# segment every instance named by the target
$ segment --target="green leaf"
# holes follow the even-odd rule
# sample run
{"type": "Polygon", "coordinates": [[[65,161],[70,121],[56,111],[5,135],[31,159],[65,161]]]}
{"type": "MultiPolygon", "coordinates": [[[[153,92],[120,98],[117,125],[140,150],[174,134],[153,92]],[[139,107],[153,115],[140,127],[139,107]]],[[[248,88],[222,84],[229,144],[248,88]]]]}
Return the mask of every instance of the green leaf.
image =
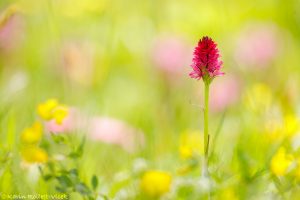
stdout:
{"type": "Polygon", "coordinates": [[[84,136],[80,144],[77,149],[73,151],[67,156],[73,159],[80,158],[83,154],[84,146],[85,142],[85,138],[84,136]]]}
{"type": "Polygon", "coordinates": [[[53,178],[53,175],[49,174],[45,175],[44,174],[43,178],[46,182],[47,181],[53,178]]]}
{"type": "Polygon", "coordinates": [[[67,170],[63,168],[58,171],[62,174],[68,174],[69,173],[68,170],[67,170]]]}
{"type": "Polygon", "coordinates": [[[78,170],[74,168],[74,169],[69,170],[69,174],[71,175],[78,176],[78,170]]]}
{"type": "Polygon", "coordinates": [[[52,138],[54,142],[58,144],[65,143],[65,139],[66,141],[65,137],[61,134],[59,134],[51,133],[52,138]]]}
{"type": "Polygon", "coordinates": [[[47,165],[50,171],[50,172],[55,173],[55,164],[52,162],[48,162],[47,165]]]}
{"type": "Polygon", "coordinates": [[[46,138],[42,138],[42,139],[39,146],[47,151],[49,151],[51,147],[51,146],[49,142],[46,138]]]}
{"type": "Polygon", "coordinates": [[[73,183],[78,182],[79,182],[78,171],[77,169],[72,169],[67,173],[69,174],[69,178],[71,179],[73,183]]]}
{"type": "Polygon", "coordinates": [[[7,164],[8,160],[9,162],[10,156],[10,152],[8,151],[0,151],[0,163],[3,164],[7,164]]]}
{"type": "Polygon", "coordinates": [[[40,166],[38,166],[39,171],[42,176],[44,174],[43,171],[42,167],[40,166]]]}
{"type": "Polygon", "coordinates": [[[67,156],[73,159],[79,158],[81,155],[77,153],[79,152],[75,151],[76,152],[72,152],[67,156]]]}
{"type": "Polygon", "coordinates": [[[66,191],[66,189],[58,186],[55,187],[55,188],[58,192],[65,193],[66,191]]]}
{"type": "Polygon", "coordinates": [[[64,175],[57,177],[57,179],[62,187],[65,188],[71,187],[72,186],[72,182],[70,178],[68,176],[64,175]]]}
{"type": "Polygon", "coordinates": [[[75,191],[76,191],[83,195],[89,195],[91,192],[87,186],[83,183],[79,183],[75,185],[75,191]]]}
{"type": "Polygon", "coordinates": [[[85,142],[85,137],[83,137],[81,143],[78,148],[77,151],[77,155],[78,153],[79,157],[81,157],[83,153],[85,142]]]}
{"type": "Polygon", "coordinates": [[[97,190],[96,189],[98,185],[98,180],[97,176],[94,175],[91,180],[91,182],[93,190],[97,190]]]}

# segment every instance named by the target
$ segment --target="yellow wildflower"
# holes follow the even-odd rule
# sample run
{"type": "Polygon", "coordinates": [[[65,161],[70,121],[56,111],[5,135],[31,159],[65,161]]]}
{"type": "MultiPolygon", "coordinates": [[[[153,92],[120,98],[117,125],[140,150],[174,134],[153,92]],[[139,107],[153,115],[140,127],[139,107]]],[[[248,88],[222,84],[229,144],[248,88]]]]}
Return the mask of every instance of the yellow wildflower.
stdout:
{"type": "Polygon", "coordinates": [[[191,148],[190,148],[187,146],[183,145],[179,147],[179,150],[181,158],[187,159],[192,157],[193,156],[193,152],[192,152],[191,148]]]}
{"type": "Polygon", "coordinates": [[[274,156],[272,157],[271,162],[271,166],[270,166],[272,173],[273,173],[278,176],[282,176],[286,174],[288,169],[291,164],[293,159],[292,155],[286,154],[286,152],[284,148],[280,148],[274,156]]]}
{"type": "Polygon", "coordinates": [[[269,139],[272,141],[280,139],[283,137],[291,137],[298,133],[300,129],[300,123],[299,119],[295,116],[291,115],[287,115],[286,117],[285,115],[283,121],[276,120],[272,120],[268,121],[265,125],[265,130],[269,139]]]}
{"type": "Polygon", "coordinates": [[[42,135],[42,126],[39,122],[35,122],[32,126],[32,127],[27,128],[22,132],[21,137],[22,142],[29,144],[33,144],[38,142],[41,139],[42,135]]]}
{"type": "Polygon", "coordinates": [[[300,125],[299,127],[299,119],[298,121],[297,117],[290,115],[286,116],[285,115],[284,122],[284,128],[283,132],[287,134],[287,136],[291,136],[295,134],[299,129],[300,125]]]}
{"type": "Polygon", "coordinates": [[[63,105],[59,106],[53,111],[53,118],[56,122],[58,124],[62,124],[63,121],[68,114],[68,108],[65,106],[61,106],[63,105]]]}
{"type": "Polygon", "coordinates": [[[181,158],[186,159],[192,158],[193,156],[203,154],[204,150],[203,149],[204,147],[202,135],[201,133],[197,131],[191,131],[193,132],[186,131],[188,132],[183,133],[180,138],[180,142],[179,151],[181,158]]]}
{"type": "Polygon", "coordinates": [[[265,123],[265,130],[267,138],[267,142],[273,143],[273,142],[282,138],[283,137],[282,130],[282,125],[281,121],[276,120],[272,119],[274,120],[270,120],[265,123]]]}
{"type": "Polygon", "coordinates": [[[300,157],[298,157],[295,162],[296,162],[295,168],[294,169],[293,174],[297,180],[298,181],[300,181],[300,157]]]}
{"type": "Polygon", "coordinates": [[[297,166],[295,170],[295,175],[298,180],[300,180],[300,159],[298,159],[297,162],[297,166]]]}
{"type": "Polygon", "coordinates": [[[238,196],[236,194],[233,188],[227,188],[221,192],[220,195],[220,199],[236,200],[238,200],[238,196]]]}
{"type": "Polygon", "coordinates": [[[58,102],[56,99],[50,99],[45,102],[40,104],[39,104],[37,109],[38,111],[39,116],[45,120],[56,120],[54,121],[58,124],[62,124],[63,120],[65,119],[69,112],[68,109],[68,107],[60,104],[58,102]]]}
{"type": "Polygon", "coordinates": [[[45,102],[38,105],[37,110],[40,117],[46,120],[51,120],[53,116],[53,112],[54,110],[58,105],[58,101],[55,99],[50,99],[45,102]]]}
{"type": "Polygon", "coordinates": [[[22,151],[22,156],[25,161],[29,163],[43,163],[47,162],[48,158],[48,154],[42,149],[38,147],[34,146],[26,146],[22,151]]]}
{"type": "Polygon", "coordinates": [[[152,170],[145,173],[142,178],[140,186],[141,186],[142,191],[146,193],[148,195],[154,197],[160,196],[166,193],[170,190],[172,179],[171,175],[166,172],[152,170]]]}

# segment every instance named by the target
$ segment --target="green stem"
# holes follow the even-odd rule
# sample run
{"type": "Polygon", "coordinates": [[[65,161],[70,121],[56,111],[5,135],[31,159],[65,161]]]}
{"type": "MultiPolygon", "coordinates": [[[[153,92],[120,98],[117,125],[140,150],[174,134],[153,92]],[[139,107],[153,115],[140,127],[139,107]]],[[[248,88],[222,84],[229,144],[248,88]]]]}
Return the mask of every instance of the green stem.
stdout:
{"type": "Polygon", "coordinates": [[[208,160],[209,142],[209,135],[208,131],[209,125],[208,121],[209,103],[209,85],[210,85],[209,81],[205,81],[205,89],[204,87],[205,92],[204,101],[205,99],[204,116],[204,156],[203,171],[203,175],[206,176],[208,175],[208,160]]]}

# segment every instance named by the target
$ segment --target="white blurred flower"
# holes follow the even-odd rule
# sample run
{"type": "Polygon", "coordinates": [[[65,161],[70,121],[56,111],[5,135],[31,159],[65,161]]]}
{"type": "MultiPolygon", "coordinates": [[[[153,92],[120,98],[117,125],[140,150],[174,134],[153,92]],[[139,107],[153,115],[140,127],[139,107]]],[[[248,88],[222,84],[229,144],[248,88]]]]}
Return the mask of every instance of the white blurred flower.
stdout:
{"type": "Polygon", "coordinates": [[[126,171],[121,171],[123,172],[117,172],[119,173],[115,174],[114,178],[114,182],[120,182],[125,181],[129,179],[130,179],[130,173],[126,171]]]}
{"type": "Polygon", "coordinates": [[[132,194],[128,191],[130,190],[125,189],[121,189],[115,196],[115,199],[121,200],[125,200],[132,199],[132,194]]]}
{"type": "Polygon", "coordinates": [[[136,175],[137,174],[144,172],[146,169],[147,171],[148,165],[147,160],[146,160],[143,158],[138,158],[134,160],[133,165],[133,171],[136,175]]]}
{"type": "Polygon", "coordinates": [[[62,161],[66,159],[66,156],[62,154],[57,154],[53,156],[54,160],[58,161],[62,161]]]}
{"type": "Polygon", "coordinates": [[[7,82],[5,87],[4,90],[5,96],[12,96],[17,93],[23,90],[27,87],[28,83],[28,76],[26,72],[24,71],[17,71],[11,76],[7,82]]]}
{"type": "Polygon", "coordinates": [[[32,164],[34,165],[29,165],[28,167],[27,180],[32,183],[35,184],[38,182],[40,175],[39,167],[38,166],[40,165],[36,164],[32,164]]]}
{"type": "Polygon", "coordinates": [[[198,181],[198,185],[197,183],[198,187],[196,189],[200,192],[209,193],[207,192],[211,191],[212,187],[212,179],[206,176],[201,176],[199,180],[198,181]]]}
{"type": "Polygon", "coordinates": [[[295,151],[299,149],[300,147],[300,133],[296,133],[298,134],[294,134],[296,135],[292,138],[291,143],[293,150],[295,150],[295,151]]]}

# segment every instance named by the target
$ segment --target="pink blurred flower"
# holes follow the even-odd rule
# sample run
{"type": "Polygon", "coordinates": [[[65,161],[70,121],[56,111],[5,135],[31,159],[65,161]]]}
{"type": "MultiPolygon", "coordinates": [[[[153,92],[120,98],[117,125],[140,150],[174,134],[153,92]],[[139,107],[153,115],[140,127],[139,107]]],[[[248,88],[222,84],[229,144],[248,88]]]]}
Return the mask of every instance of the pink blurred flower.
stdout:
{"type": "Polygon", "coordinates": [[[94,65],[94,49],[91,43],[87,42],[77,41],[67,42],[63,47],[62,52],[62,58],[63,64],[66,74],[70,79],[71,80],[77,83],[84,85],[89,85],[91,84],[93,79],[94,65]]]}
{"type": "Polygon", "coordinates": [[[210,102],[212,111],[216,112],[221,111],[237,102],[240,97],[240,93],[241,91],[240,84],[241,86],[239,79],[233,76],[229,76],[225,79],[220,79],[212,84],[211,87],[211,93],[210,102]]]}
{"type": "Polygon", "coordinates": [[[219,51],[217,47],[217,44],[210,38],[206,36],[201,39],[198,43],[194,50],[194,55],[193,62],[191,65],[193,71],[189,74],[191,78],[199,79],[207,77],[212,78],[216,77],[214,76],[219,76],[224,74],[224,73],[220,71],[223,63],[219,60],[220,58],[219,51]]]}
{"type": "Polygon", "coordinates": [[[90,119],[85,115],[81,113],[76,109],[72,108],[69,114],[63,121],[61,125],[58,124],[53,120],[45,122],[45,126],[46,132],[51,133],[57,134],[62,133],[71,133],[77,130],[84,131],[88,130],[87,133],[89,138],[95,141],[100,141],[104,143],[117,145],[121,147],[125,150],[129,152],[133,152],[144,145],[144,138],[143,134],[139,131],[131,127],[124,122],[120,120],[115,119],[106,117],[94,117],[90,119]]]}
{"type": "Polygon", "coordinates": [[[237,41],[235,53],[235,57],[237,62],[241,65],[248,66],[252,66],[261,68],[268,67],[270,63],[276,56],[278,52],[279,44],[279,39],[277,30],[275,26],[271,24],[254,24],[256,25],[251,25],[244,30],[241,34],[237,41]]]}
{"type": "Polygon", "coordinates": [[[53,120],[45,122],[45,127],[47,132],[52,133],[67,133],[71,131],[72,129],[72,121],[69,116],[67,117],[65,118],[67,119],[64,119],[62,124],[58,124],[53,120]]]}
{"type": "Polygon", "coordinates": [[[84,118],[85,117],[82,117],[78,110],[74,108],[71,108],[68,115],[63,121],[62,124],[56,124],[58,123],[54,120],[47,121],[45,122],[45,126],[46,132],[51,133],[55,133],[53,134],[60,133],[69,133],[78,129],[82,127],[80,126],[84,118]]]}
{"type": "Polygon", "coordinates": [[[177,37],[173,36],[175,37],[160,37],[155,40],[154,43],[151,54],[152,54],[152,59],[154,64],[160,69],[168,74],[170,73],[173,74],[179,73],[187,63],[188,59],[187,48],[187,46],[181,38],[177,37]]]}
{"type": "Polygon", "coordinates": [[[114,144],[120,146],[125,150],[129,152],[133,152],[139,148],[137,147],[140,147],[144,145],[144,139],[143,135],[140,131],[136,130],[128,125],[122,121],[115,119],[107,117],[96,117],[91,120],[90,125],[90,130],[89,135],[92,139],[96,141],[100,141],[109,144],[114,144]]]}
{"type": "Polygon", "coordinates": [[[21,16],[14,14],[10,16],[9,17],[0,28],[0,50],[4,52],[9,52],[17,48],[20,44],[21,43],[24,36],[24,24],[22,19],[21,16]]]}

